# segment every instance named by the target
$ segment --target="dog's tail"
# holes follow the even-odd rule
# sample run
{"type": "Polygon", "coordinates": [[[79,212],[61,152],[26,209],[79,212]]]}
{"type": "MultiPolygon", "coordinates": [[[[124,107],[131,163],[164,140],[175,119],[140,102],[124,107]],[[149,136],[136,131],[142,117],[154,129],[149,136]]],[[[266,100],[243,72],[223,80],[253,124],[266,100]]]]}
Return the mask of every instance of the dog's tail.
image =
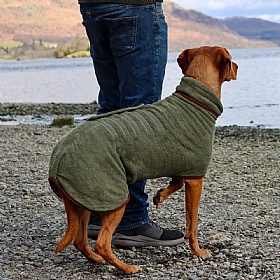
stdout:
{"type": "Polygon", "coordinates": [[[60,252],[65,248],[72,243],[73,240],[75,240],[78,233],[80,220],[80,214],[78,210],[77,212],[77,206],[62,192],[60,192],[64,203],[65,209],[67,216],[67,222],[68,220],[67,228],[65,234],[57,245],[55,251],[56,255],[60,252]]]}

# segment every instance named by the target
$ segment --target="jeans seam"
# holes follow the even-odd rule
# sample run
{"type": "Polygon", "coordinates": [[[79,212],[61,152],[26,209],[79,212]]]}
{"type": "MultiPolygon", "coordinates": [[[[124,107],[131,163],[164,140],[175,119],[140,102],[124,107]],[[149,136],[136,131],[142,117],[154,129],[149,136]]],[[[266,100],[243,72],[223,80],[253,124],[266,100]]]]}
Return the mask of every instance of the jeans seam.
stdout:
{"type": "Polygon", "coordinates": [[[154,79],[153,84],[152,97],[152,101],[154,102],[158,100],[155,100],[155,96],[156,86],[157,78],[156,80],[159,64],[158,66],[159,60],[158,62],[159,58],[159,25],[157,13],[157,9],[155,9],[154,17],[155,35],[156,40],[155,53],[155,59],[156,61],[154,71],[153,79],[154,79]]]}

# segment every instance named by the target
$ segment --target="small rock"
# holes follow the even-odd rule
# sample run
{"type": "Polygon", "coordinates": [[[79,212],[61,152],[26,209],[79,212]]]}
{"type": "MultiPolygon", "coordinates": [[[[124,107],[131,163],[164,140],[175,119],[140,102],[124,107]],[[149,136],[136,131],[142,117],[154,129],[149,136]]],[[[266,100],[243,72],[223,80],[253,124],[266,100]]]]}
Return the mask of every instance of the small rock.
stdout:
{"type": "Polygon", "coordinates": [[[209,241],[211,244],[220,243],[226,242],[230,241],[230,237],[229,239],[225,234],[221,233],[216,233],[218,234],[212,235],[213,236],[209,237],[209,241]]]}
{"type": "Polygon", "coordinates": [[[135,252],[131,251],[130,250],[127,254],[131,259],[135,258],[136,254],[135,252]]]}
{"type": "Polygon", "coordinates": [[[69,115],[65,116],[58,116],[54,117],[53,121],[51,125],[52,126],[56,126],[60,127],[65,126],[74,126],[74,117],[72,116],[69,115]]]}

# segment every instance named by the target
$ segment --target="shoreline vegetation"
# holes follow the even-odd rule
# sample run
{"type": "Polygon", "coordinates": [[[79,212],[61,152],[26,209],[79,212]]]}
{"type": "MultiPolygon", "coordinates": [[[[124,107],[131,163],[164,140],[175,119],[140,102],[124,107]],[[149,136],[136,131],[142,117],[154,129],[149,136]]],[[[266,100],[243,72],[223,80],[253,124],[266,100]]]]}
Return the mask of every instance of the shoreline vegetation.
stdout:
{"type": "MultiPolygon", "coordinates": [[[[89,44],[87,38],[78,37],[66,42],[45,42],[41,40],[33,40],[29,42],[14,42],[8,43],[4,42],[0,42],[0,62],[6,60],[31,60],[45,58],[77,58],[90,57],[89,44]]],[[[262,44],[250,45],[242,45],[238,46],[234,45],[226,45],[228,49],[233,48],[272,48],[279,47],[275,44],[263,41],[265,42],[262,44]]],[[[169,47],[169,52],[179,52],[183,49],[190,47],[195,47],[203,43],[197,43],[197,44],[178,47],[169,47]]],[[[213,43],[204,43],[207,45],[213,45],[213,43]]]]}
{"type": "Polygon", "coordinates": [[[87,38],[78,37],[73,39],[66,42],[46,42],[42,40],[36,40],[34,39],[28,42],[16,42],[6,43],[0,42],[0,60],[27,60],[43,58],[69,58],[90,57],[89,44],[87,38]]]}

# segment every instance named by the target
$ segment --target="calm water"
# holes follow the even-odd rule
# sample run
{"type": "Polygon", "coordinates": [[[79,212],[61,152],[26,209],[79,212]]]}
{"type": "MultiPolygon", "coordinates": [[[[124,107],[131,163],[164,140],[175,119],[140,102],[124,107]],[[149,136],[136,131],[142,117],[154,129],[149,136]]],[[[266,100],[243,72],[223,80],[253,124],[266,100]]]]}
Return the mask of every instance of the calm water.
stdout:
{"type": "MultiPolygon", "coordinates": [[[[74,103],[87,103],[97,99],[98,89],[98,85],[95,78],[90,58],[82,58],[78,59],[43,59],[28,61],[0,61],[0,102],[34,102],[38,103],[51,102],[74,103]]],[[[217,125],[233,125],[260,126],[276,128],[280,128],[280,48],[272,49],[238,49],[230,51],[235,62],[239,65],[238,80],[228,83],[224,83],[222,90],[222,100],[224,107],[224,112],[218,120],[217,125]]],[[[170,95],[178,84],[181,78],[181,71],[177,65],[176,60],[178,53],[170,53],[167,66],[163,92],[163,97],[170,95]]]]}

